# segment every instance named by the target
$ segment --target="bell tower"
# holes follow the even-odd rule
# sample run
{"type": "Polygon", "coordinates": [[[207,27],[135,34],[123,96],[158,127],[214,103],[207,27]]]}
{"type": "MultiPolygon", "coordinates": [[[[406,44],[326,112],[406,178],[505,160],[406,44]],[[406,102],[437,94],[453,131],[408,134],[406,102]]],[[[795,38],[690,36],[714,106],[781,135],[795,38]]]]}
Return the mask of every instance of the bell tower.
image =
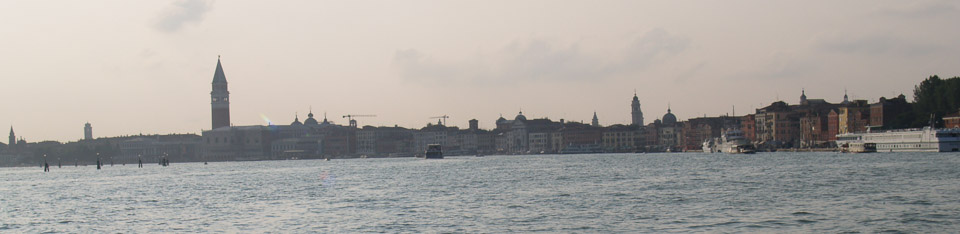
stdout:
{"type": "Polygon", "coordinates": [[[222,67],[219,56],[212,84],[211,100],[212,110],[212,129],[230,126],[229,99],[228,85],[222,67]]]}
{"type": "Polygon", "coordinates": [[[643,126],[643,112],[642,114],[640,103],[638,98],[636,92],[632,100],[631,107],[632,122],[631,123],[632,125],[643,126]]]}

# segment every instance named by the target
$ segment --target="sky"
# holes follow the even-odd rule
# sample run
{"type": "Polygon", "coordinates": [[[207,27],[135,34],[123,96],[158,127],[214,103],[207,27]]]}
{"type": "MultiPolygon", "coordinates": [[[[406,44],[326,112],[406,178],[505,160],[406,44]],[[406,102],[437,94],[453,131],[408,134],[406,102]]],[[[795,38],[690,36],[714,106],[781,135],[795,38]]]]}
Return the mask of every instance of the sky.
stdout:
{"type": "Polygon", "coordinates": [[[229,84],[232,125],[290,124],[296,115],[303,121],[309,111],[343,125],[347,114],[377,115],[358,119],[360,125],[423,127],[435,116],[449,115],[448,124],[465,128],[469,119],[479,119],[481,128],[490,129],[500,115],[512,120],[521,109],[526,117],[589,122],[595,111],[602,125],[630,123],[630,101],[636,91],[647,124],[663,116],[669,106],[679,119],[731,114],[744,115],[778,100],[796,104],[803,89],[808,97],[840,103],[845,90],[852,99],[875,100],[903,93],[912,99],[913,86],[931,75],[960,76],[960,3],[953,1],[894,1],[890,0],[814,1],[735,0],[731,1],[449,1],[437,0],[385,1],[301,1],[195,0],[149,1],[101,0],[75,1],[39,0],[35,1],[0,1],[0,126],[8,125],[28,141],[74,141],[82,138],[84,122],[92,123],[95,137],[145,134],[198,133],[211,127],[210,100],[211,82],[219,55],[229,84]]]}

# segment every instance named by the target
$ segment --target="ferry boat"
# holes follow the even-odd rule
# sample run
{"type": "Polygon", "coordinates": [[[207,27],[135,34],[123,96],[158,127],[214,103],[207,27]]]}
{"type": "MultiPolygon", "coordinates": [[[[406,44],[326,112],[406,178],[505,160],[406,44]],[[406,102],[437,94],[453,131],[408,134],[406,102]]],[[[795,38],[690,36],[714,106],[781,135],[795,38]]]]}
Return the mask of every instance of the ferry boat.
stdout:
{"type": "Polygon", "coordinates": [[[870,143],[875,144],[876,152],[955,152],[960,151],[960,129],[956,128],[946,129],[935,129],[930,127],[926,127],[922,129],[904,129],[879,132],[873,132],[869,130],[865,133],[847,133],[837,135],[837,144],[842,152],[845,146],[848,151],[852,151],[861,144],[865,144],[870,143]]]}
{"type": "Polygon", "coordinates": [[[443,159],[443,155],[441,145],[439,144],[428,144],[427,147],[425,154],[425,159],[443,159]]]}
{"type": "Polygon", "coordinates": [[[756,152],[756,148],[750,143],[748,139],[744,137],[744,133],[740,130],[728,130],[722,135],[719,150],[725,153],[736,154],[751,154],[756,152]]]}

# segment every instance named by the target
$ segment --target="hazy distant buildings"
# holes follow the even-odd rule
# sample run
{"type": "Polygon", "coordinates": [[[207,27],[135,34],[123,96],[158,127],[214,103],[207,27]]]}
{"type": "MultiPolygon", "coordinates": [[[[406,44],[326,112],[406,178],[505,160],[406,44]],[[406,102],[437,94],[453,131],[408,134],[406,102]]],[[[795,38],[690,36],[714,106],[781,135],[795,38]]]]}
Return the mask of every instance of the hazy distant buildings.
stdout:
{"type": "Polygon", "coordinates": [[[174,162],[197,161],[199,160],[201,136],[193,134],[173,134],[169,135],[136,136],[123,138],[118,142],[119,150],[119,154],[111,159],[117,162],[124,162],[131,163],[136,162],[140,159],[151,161],[155,161],[162,157],[170,160],[174,162]]]}

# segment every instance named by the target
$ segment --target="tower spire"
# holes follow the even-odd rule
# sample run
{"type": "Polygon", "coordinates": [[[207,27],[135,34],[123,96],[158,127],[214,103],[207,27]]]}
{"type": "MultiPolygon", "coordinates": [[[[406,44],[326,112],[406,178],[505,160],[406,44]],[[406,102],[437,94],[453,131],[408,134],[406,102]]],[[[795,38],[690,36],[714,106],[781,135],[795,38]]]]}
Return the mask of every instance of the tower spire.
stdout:
{"type": "Polygon", "coordinates": [[[8,147],[12,147],[15,146],[16,142],[16,139],[14,131],[12,126],[11,124],[9,135],[9,142],[8,147]]]}
{"type": "Polygon", "coordinates": [[[591,125],[595,127],[599,127],[599,123],[598,118],[596,112],[597,111],[594,111],[592,120],[591,125]]]}
{"type": "Polygon", "coordinates": [[[212,129],[230,126],[229,101],[228,83],[225,77],[219,54],[212,85],[211,97],[212,117],[212,129]]]}
{"type": "Polygon", "coordinates": [[[802,105],[806,104],[807,98],[807,96],[805,94],[805,89],[802,88],[802,94],[800,98],[800,104],[802,105]]]}

